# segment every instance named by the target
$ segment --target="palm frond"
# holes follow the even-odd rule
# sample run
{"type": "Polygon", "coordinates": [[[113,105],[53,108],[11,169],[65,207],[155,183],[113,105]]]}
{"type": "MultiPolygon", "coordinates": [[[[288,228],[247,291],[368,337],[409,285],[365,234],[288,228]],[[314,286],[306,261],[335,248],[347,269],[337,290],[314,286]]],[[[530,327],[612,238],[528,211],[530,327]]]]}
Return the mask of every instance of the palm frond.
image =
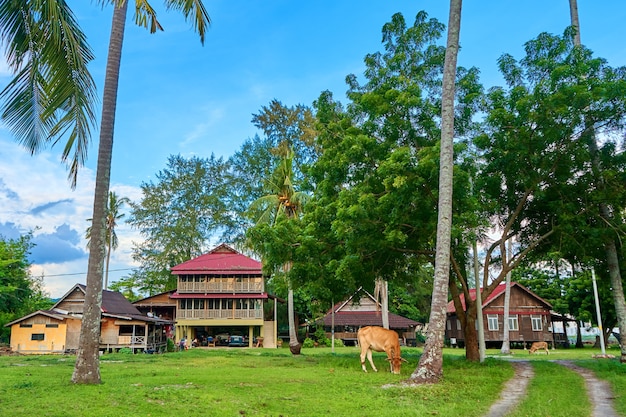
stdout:
{"type": "Polygon", "coordinates": [[[56,144],[69,131],[68,141],[63,151],[62,157],[69,167],[71,185],[75,188],[78,169],[83,166],[86,159],[91,127],[95,126],[96,120],[93,108],[96,102],[96,87],[86,65],[94,58],[85,36],[64,0],[27,0],[21,1],[1,0],[0,5],[0,35],[4,44],[7,61],[15,76],[0,93],[1,105],[0,115],[19,142],[34,154],[50,144],[56,144]]]}
{"type": "Polygon", "coordinates": [[[201,43],[204,44],[205,39],[205,35],[211,23],[210,17],[202,1],[203,0],[166,0],[167,8],[181,11],[187,21],[191,21],[195,31],[199,34],[201,43]]]}

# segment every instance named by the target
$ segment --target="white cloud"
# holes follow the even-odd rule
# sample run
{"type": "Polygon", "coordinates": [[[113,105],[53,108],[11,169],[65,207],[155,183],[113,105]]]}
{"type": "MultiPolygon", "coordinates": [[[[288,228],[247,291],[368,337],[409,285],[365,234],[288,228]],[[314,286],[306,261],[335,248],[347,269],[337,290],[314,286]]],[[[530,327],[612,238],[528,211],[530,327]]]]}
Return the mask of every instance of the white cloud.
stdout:
{"type": "MultiPolygon", "coordinates": [[[[20,146],[4,136],[0,135],[0,198],[4,202],[0,207],[0,232],[11,238],[33,230],[33,241],[36,245],[31,254],[31,273],[37,276],[44,275],[44,289],[53,297],[60,297],[76,283],[85,283],[88,259],[85,235],[88,224],[87,219],[92,217],[95,171],[85,167],[80,172],[76,189],[72,190],[67,180],[67,170],[59,160],[55,149],[32,156],[20,146]]],[[[118,249],[113,253],[110,269],[120,270],[110,274],[109,283],[128,274],[135,265],[131,257],[132,242],[140,239],[139,234],[125,223],[121,223],[117,231],[120,242],[118,249]]],[[[138,201],[141,195],[140,187],[121,184],[112,184],[111,189],[121,196],[138,201]]]]}

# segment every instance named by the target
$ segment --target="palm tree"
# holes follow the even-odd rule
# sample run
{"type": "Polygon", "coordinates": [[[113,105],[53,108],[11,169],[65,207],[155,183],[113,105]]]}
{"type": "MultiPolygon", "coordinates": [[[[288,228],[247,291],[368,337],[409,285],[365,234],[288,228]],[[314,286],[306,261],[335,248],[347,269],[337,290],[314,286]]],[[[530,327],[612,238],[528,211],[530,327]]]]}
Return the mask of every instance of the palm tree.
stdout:
{"type": "MultiPolygon", "coordinates": [[[[294,175],[293,166],[294,153],[291,149],[279,146],[279,152],[282,148],[284,155],[279,164],[266,184],[267,190],[271,193],[256,200],[251,204],[250,211],[258,213],[257,224],[270,224],[275,225],[277,220],[282,216],[286,216],[287,219],[292,219],[298,217],[302,212],[302,207],[306,200],[308,195],[304,193],[295,191],[292,180],[294,175]]],[[[287,278],[288,290],[288,310],[289,334],[290,340],[289,345],[292,353],[298,354],[299,343],[297,337],[294,312],[294,294],[291,281],[288,277],[291,267],[291,262],[287,261],[282,268],[287,278]]]]}
{"type": "MultiPolygon", "coordinates": [[[[15,79],[0,93],[0,97],[8,101],[1,115],[20,141],[34,153],[51,142],[55,143],[72,127],[63,154],[65,162],[74,148],[74,158],[69,162],[71,182],[74,187],[78,169],[85,159],[90,127],[93,123],[94,84],[86,65],[93,57],[85,41],[85,37],[64,0],[0,0],[0,33],[7,48],[7,61],[16,74],[15,79]]],[[[103,268],[106,246],[106,209],[109,187],[117,91],[128,0],[98,0],[102,6],[109,4],[114,5],[113,18],[104,86],[96,178],[86,290],[79,348],[72,381],[76,383],[100,383],[99,359],[99,343],[103,268]]],[[[210,19],[201,0],[165,0],[166,8],[180,11],[199,34],[202,44],[210,19]]],[[[135,22],[154,33],[162,28],[156,17],[156,13],[147,0],[135,0],[135,22]]]]}
{"type": "MultiPolygon", "coordinates": [[[[125,197],[119,198],[115,192],[110,191],[109,194],[106,221],[106,254],[105,277],[103,289],[106,290],[108,287],[108,279],[110,259],[112,251],[117,249],[119,242],[115,230],[118,220],[120,220],[126,215],[120,212],[121,207],[125,204],[129,204],[130,200],[125,197]]],[[[86,237],[89,246],[91,238],[91,227],[88,227],[86,231],[86,237]]],[[[92,222],[91,218],[87,221],[92,222]]]]}
{"type": "MultiPolygon", "coordinates": [[[[624,290],[620,265],[620,261],[617,249],[622,243],[616,241],[616,237],[609,235],[605,238],[604,247],[604,251],[608,268],[609,276],[612,289],[613,298],[620,334],[626,334],[626,298],[624,294],[624,290]]],[[[587,145],[591,159],[592,171],[596,180],[597,188],[604,191],[605,185],[604,175],[600,160],[600,151],[597,144],[595,127],[590,117],[585,116],[585,133],[583,136],[588,141],[587,145]]],[[[576,31],[574,41],[575,46],[581,46],[580,27],[578,13],[577,0],[570,0],[570,8],[571,24],[575,27],[576,31]]],[[[612,225],[614,221],[613,209],[605,202],[601,200],[598,203],[599,213],[602,221],[601,224],[608,225],[616,230],[612,225]]],[[[620,348],[620,363],[626,363],[626,343],[621,343],[620,348]]]]}
{"type": "Polygon", "coordinates": [[[57,143],[67,133],[67,142],[62,153],[62,159],[69,167],[69,177],[72,188],[76,186],[78,169],[83,165],[86,158],[92,128],[96,122],[94,107],[96,100],[95,84],[87,68],[88,63],[94,58],[85,36],[64,0],[24,0],[20,1],[0,0],[0,33],[5,49],[5,58],[15,76],[0,93],[2,119],[17,140],[33,154],[57,143]]]}
{"type": "MultiPolygon", "coordinates": [[[[73,383],[100,383],[99,355],[100,316],[102,293],[102,279],[106,240],[106,203],[109,190],[112,148],[121,55],[128,4],[128,0],[100,0],[102,4],[113,4],[114,8],[104,87],[100,136],[97,167],[92,229],[85,299],[85,309],[82,322],[80,343],[75,367],[72,379],[73,383]]],[[[181,11],[187,20],[191,20],[203,44],[206,30],[211,21],[201,0],[165,0],[167,7],[181,11]]],[[[136,0],[135,20],[138,25],[146,27],[153,33],[162,28],[156,17],[156,13],[146,0],[136,0]]]]}
{"type": "Polygon", "coordinates": [[[446,316],[450,262],[450,252],[452,212],[453,158],[454,116],[455,83],[457,59],[459,46],[462,0],[450,0],[450,8],[446,51],[444,65],[442,96],[442,116],[440,160],[438,216],[435,266],[435,270],[428,335],[425,346],[417,368],[411,375],[410,380],[416,383],[434,383],[439,381],[443,374],[443,346],[446,316]]]}

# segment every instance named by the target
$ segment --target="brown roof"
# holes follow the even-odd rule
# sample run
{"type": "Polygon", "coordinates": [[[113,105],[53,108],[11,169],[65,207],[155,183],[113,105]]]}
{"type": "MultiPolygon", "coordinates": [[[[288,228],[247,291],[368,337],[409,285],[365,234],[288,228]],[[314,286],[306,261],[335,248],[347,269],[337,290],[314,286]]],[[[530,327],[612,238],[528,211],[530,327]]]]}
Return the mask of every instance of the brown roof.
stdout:
{"type": "MultiPolygon", "coordinates": [[[[339,312],[335,313],[334,320],[335,326],[367,326],[371,325],[382,326],[382,316],[381,312],[360,312],[350,311],[348,312],[339,312]]],[[[392,329],[406,329],[418,326],[422,323],[389,312],[389,327],[392,329]]],[[[328,314],[323,319],[325,326],[332,326],[332,315],[328,314]]]]}
{"type": "MultiPolygon", "coordinates": [[[[353,326],[360,327],[370,325],[382,326],[382,316],[380,303],[366,290],[359,288],[351,297],[334,305],[326,314],[323,319],[325,326],[332,326],[332,311],[335,310],[334,319],[335,326],[353,326]],[[369,299],[377,306],[375,311],[358,311],[350,310],[349,306],[355,304],[355,299],[358,300],[357,304],[369,299]],[[356,298],[360,295],[359,299],[356,298]]],[[[390,312],[388,313],[389,321],[389,327],[393,329],[406,329],[419,326],[423,324],[390,312]]]]}
{"type": "MultiPolygon", "coordinates": [[[[505,292],[506,287],[506,283],[500,283],[494,290],[485,300],[482,300],[483,307],[488,306],[492,302],[499,296],[505,292]]],[[[527,293],[538,300],[542,303],[545,304],[548,309],[552,309],[552,305],[548,302],[540,297],[530,290],[522,285],[516,282],[511,282],[510,287],[512,288],[516,287],[527,293]]],[[[450,301],[447,306],[447,313],[454,313],[456,312],[453,301],[450,301]]],[[[469,291],[471,300],[476,300],[476,289],[470,289],[469,291]]],[[[464,310],[466,309],[464,294],[460,294],[460,299],[464,310]]]]}
{"type": "Polygon", "coordinates": [[[206,254],[200,256],[175,266],[171,270],[173,275],[192,274],[234,275],[240,275],[244,274],[251,275],[262,275],[262,267],[260,262],[244,255],[227,245],[221,244],[206,254]]]}

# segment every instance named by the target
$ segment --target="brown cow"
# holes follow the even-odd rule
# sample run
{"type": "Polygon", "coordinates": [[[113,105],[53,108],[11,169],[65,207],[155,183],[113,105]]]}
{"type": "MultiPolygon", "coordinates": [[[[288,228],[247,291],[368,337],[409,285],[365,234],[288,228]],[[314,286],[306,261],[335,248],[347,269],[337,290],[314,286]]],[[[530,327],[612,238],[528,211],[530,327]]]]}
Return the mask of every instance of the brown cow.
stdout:
{"type": "Polygon", "coordinates": [[[533,342],[529,350],[529,354],[533,354],[534,353],[538,350],[545,350],[547,355],[549,355],[548,345],[547,342],[533,342]]]}
{"type": "Polygon", "coordinates": [[[365,364],[365,360],[366,354],[373,370],[377,373],[377,369],[374,364],[372,358],[372,350],[379,352],[386,352],[387,359],[390,363],[391,372],[395,374],[400,374],[401,365],[403,360],[401,356],[398,334],[395,331],[376,326],[368,326],[359,329],[357,336],[361,351],[360,358],[363,371],[367,372],[365,364]]]}

